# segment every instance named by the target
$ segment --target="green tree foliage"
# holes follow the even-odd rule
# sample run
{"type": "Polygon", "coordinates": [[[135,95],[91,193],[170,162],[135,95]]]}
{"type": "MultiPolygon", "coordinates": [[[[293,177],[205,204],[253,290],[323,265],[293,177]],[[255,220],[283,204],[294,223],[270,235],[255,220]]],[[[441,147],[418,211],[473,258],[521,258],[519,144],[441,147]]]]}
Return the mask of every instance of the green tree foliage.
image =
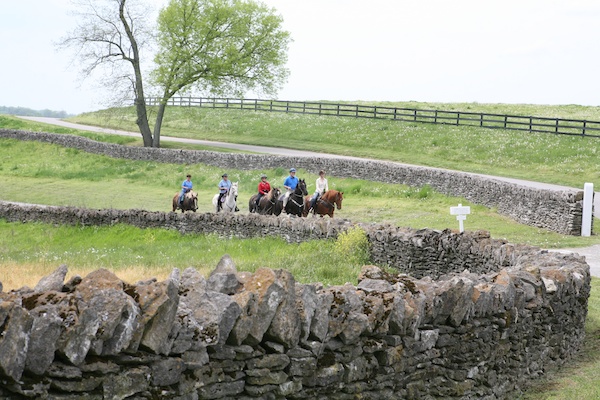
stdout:
{"type": "Polygon", "coordinates": [[[282,19],[274,11],[261,3],[249,0],[171,0],[168,6],[161,11],[158,20],[158,52],[155,58],[156,68],[152,75],[154,83],[163,90],[155,127],[154,137],[156,146],[167,101],[180,91],[193,88],[216,95],[233,95],[241,98],[247,90],[274,95],[286,79],[289,71],[285,68],[290,34],[282,29],[282,19]]]}

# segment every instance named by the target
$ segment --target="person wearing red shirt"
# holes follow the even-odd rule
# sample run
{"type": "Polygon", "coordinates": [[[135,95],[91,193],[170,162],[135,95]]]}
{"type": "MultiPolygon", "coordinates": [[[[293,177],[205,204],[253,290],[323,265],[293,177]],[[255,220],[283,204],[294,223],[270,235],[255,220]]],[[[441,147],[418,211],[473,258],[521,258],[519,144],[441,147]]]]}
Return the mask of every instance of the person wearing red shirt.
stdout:
{"type": "Polygon", "coordinates": [[[262,173],[260,182],[258,185],[258,194],[256,202],[257,207],[258,206],[261,199],[264,195],[268,194],[268,193],[271,189],[270,183],[267,180],[267,175],[263,174],[262,173]]]}

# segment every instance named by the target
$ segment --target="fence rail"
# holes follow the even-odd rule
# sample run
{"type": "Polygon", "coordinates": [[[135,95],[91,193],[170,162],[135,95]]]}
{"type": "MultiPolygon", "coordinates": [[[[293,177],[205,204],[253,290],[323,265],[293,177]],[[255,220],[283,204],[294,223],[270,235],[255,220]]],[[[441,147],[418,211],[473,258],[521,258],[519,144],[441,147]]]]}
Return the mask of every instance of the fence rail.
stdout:
{"type": "MultiPolygon", "coordinates": [[[[349,104],[297,101],[246,99],[220,98],[185,97],[174,97],[168,100],[168,105],[175,106],[237,109],[248,110],[308,114],[331,116],[379,119],[399,121],[471,126],[493,129],[504,129],[534,132],[591,137],[600,137],[600,121],[509,115],[484,113],[403,108],[349,104]]],[[[148,97],[146,101],[147,105],[159,105],[160,98],[148,97]]]]}

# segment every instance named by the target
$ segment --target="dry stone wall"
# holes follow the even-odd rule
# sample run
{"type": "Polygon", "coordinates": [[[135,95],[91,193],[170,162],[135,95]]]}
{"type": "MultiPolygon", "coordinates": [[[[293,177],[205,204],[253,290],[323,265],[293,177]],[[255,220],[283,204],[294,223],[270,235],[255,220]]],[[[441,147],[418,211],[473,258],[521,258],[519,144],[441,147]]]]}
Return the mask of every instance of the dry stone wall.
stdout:
{"type": "Polygon", "coordinates": [[[460,172],[413,166],[383,161],[354,159],[307,157],[296,157],[232,153],[228,154],[217,152],[129,147],[98,142],[77,136],[9,130],[3,129],[0,133],[0,137],[22,140],[35,140],[80,149],[87,152],[134,160],[150,160],[158,162],[191,164],[200,163],[227,168],[258,170],[291,165],[315,173],[322,169],[328,170],[329,175],[410,185],[416,187],[428,185],[438,192],[448,195],[462,197],[474,203],[497,208],[498,212],[524,224],[552,230],[562,234],[581,235],[583,191],[555,191],[529,188],[515,184],[460,172]]]}
{"type": "MultiPolygon", "coordinates": [[[[0,398],[19,399],[348,399],[512,399],[532,380],[572,359],[582,345],[590,285],[589,267],[582,256],[553,253],[491,239],[487,233],[403,229],[374,224],[361,226],[367,231],[374,262],[393,266],[399,273],[390,273],[372,265],[363,267],[357,283],[331,287],[298,283],[288,271],[260,268],[254,273],[238,272],[232,259],[225,255],[207,279],[194,269],[174,270],[166,281],[146,280],[129,285],[104,269],[65,281],[68,267],[62,266],[33,287],[0,293],[0,398]]],[[[57,224],[103,225],[126,222],[139,227],[167,227],[183,233],[213,231],[223,235],[246,237],[276,234],[292,241],[333,237],[353,225],[347,221],[239,215],[154,213],[136,210],[93,210],[0,203],[0,217],[9,221],[41,221],[57,224]]]]}

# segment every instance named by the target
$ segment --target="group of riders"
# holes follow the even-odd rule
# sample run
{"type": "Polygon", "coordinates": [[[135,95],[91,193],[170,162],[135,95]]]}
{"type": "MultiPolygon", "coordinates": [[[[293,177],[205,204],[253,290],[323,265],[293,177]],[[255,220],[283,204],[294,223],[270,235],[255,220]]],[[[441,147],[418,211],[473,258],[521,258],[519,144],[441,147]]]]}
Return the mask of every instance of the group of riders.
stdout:
{"type": "MultiPolygon", "coordinates": [[[[299,183],[295,168],[291,168],[288,175],[283,182],[283,186],[286,190],[282,197],[283,207],[282,211],[285,212],[286,206],[289,200],[290,196],[296,189],[299,183]]],[[[325,171],[321,170],[317,179],[315,191],[310,201],[310,207],[308,212],[315,211],[315,204],[322,195],[329,190],[327,179],[325,177],[325,171]]],[[[222,205],[224,197],[228,194],[232,187],[232,183],[228,178],[228,174],[224,173],[221,180],[218,185],[217,213],[223,209],[222,205]]],[[[262,174],[258,186],[258,193],[256,196],[255,204],[257,210],[262,198],[270,193],[272,189],[270,184],[267,179],[267,175],[262,174]]],[[[193,185],[190,174],[188,174],[182,184],[179,196],[179,207],[182,208],[183,202],[186,194],[192,191],[193,185]]],[[[235,211],[239,211],[236,205],[235,211]]]]}

